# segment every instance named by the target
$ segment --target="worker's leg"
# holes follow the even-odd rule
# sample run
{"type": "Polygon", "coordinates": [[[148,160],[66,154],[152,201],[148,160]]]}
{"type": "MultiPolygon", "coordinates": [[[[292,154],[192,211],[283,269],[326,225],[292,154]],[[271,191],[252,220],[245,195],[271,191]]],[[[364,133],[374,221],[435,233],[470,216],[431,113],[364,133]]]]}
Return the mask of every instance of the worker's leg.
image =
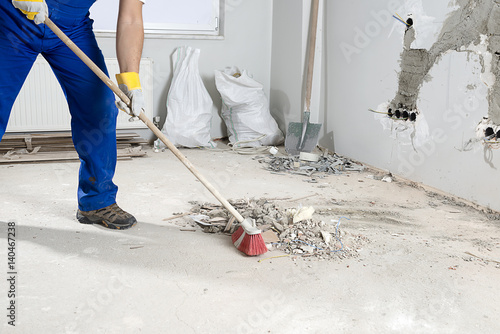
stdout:
{"type": "MultiPolygon", "coordinates": [[[[12,107],[23,84],[38,54],[25,44],[25,40],[21,39],[20,34],[12,32],[8,29],[0,24],[0,141],[5,132],[12,107]]],[[[11,6],[10,2],[8,5],[11,6]]]]}
{"type": "MultiPolygon", "coordinates": [[[[56,36],[46,33],[44,50],[43,54],[51,66],[59,81],[66,95],[72,117],[71,121],[73,142],[81,160],[78,194],[79,207],[80,211],[89,211],[101,209],[115,203],[116,199],[117,187],[112,181],[115,171],[117,155],[116,138],[116,119],[118,111],[115,105],[113,93],[69,48],[58,40],[56,36]]],[[[106,72],[104,60],[91,29],[90,25],[85,24],[71,29],[63,29],[73,41],[77,45],[102,69],[106,72]]]]}

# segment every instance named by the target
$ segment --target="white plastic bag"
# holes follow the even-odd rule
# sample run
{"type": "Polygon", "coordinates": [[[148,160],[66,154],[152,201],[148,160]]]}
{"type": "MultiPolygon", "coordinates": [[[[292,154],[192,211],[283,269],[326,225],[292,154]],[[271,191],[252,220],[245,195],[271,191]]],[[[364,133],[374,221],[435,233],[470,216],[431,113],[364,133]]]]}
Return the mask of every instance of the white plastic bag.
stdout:
{"type": "MultiPolygon", "coordinates": [[[[184,46],[176,49],[172,56],[174,71],[172,81],[167,99],[167,118],[162,131],[175,146],[192,147],[216,147],[215,143],[211,141],[210,133],[212,114],[216,108],[200,76],[198,65],[200,50],[184,46]]],[[[158,139],[154,146],[159,148],[166,147],[158,139]]]]}
{"type": "Polygon", "coordinates": [[[222,98],[222,117],[228,129],[230,143],[238,147],[254,147],[276,145],[283,143],[284,137],[276,122],[269,112],[269,103],[263,89],[263,85],[251,78],[245,70],[241,71],[235,67],[233,68],[227,68],[223,71],[215,70],[215,76],[216,86],[222,98]]]}

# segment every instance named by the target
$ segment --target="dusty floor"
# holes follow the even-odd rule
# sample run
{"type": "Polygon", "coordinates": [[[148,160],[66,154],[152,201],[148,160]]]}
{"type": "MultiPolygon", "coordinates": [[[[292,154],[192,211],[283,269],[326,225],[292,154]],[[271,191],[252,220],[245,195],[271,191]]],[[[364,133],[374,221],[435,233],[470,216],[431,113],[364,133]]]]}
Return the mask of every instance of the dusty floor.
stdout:
{"type": "Polygon", "coordinates": [[[500,226],[500,222],[459,202],[398,182],[388,183],[366,178],[372,172],[354,173],[326,177],[316,184],[306,183],[301,175],[273,175],[250,156],[237,155],[231,152],[184,150],[189,159],[228,198],[292,198],[279,201],[283,207],[314,206],[317,211],[315,218],[331,221],[347,216],[340,228],[349,235],[363,235],[368,241],[358,251],[358,257],[328,261],[298,257],[284,257],[257,261],[282,254],[274,250],[257,258],[247,257],[236,250],[227,236],[181,231],[176,221],[162,222],[175,213],[190,210],[190,200],[217,202],[170,152],[148,153],[149,157],[119,162],[115,181],[120,187],[118,203],[137,217],[140,223],[132,230],[117,232],[78,224],[75,219],[77,163],[0,166],[0,258],[3,277],[0,282],[1,333],[498,333],[500,308],[500,263],[500,226]],[[16,221],[16,328],[8,326],[7,245],[7,221],[16,221]],[[310,195],[307,199],[292,201],[310,195]]]}

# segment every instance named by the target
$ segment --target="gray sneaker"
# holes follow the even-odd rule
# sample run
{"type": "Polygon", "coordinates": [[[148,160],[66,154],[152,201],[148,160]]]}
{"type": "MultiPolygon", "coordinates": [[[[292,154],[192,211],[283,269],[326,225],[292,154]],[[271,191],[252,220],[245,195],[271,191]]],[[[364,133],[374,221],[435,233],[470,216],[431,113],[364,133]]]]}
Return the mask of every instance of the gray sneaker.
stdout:
{"type": "Polygon", "coordinates": [[[78,221],[83,224],[96,224],[106,227],[104,228],[124,230],[134,226],[137,222],[134,216],[122,210],[116,203],[101,209],[90,211],[82,211],[78,210],[76,216],[78,221]]]}

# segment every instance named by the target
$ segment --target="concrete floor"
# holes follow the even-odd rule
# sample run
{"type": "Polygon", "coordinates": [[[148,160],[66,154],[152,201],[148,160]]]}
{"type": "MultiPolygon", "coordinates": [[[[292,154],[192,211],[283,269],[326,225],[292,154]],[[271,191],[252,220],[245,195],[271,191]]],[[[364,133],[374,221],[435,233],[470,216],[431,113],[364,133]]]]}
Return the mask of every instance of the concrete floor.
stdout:
{"type": "Polygon", "coordinates": [[[359,257],[332,261],[287,257],[258,261],[281,253],[274,251],[257,258],[247,257],[236,250],[228,236],[179,231],[178,221],[162,222],[164,218],[189,210],[191,200],[217,202],[170,152],[148,153],[149,157],[119,162],[115,181],[120,187],[118,203],[137,217],[140,223],[133,229],[119,232],[81,225],[75,220],[76,200],[77,163],[60,163],[0,166],[0,258],[3,275],[0,284],[1,333],[498,333],[500,308],[500,265],[492,260],[500,261],[500,223],[475,210],[456,201],[400,182],[387,183],[367,178],[368,172],[329,176],[316,184],[304,182],[301,176],[271,174],[250,156],[244,156],[225,151],[183,150],[189,159],[228,198],[258,197],[294,199],[317,194],[302,201],[279,201],[284,208],[310,204],[323,213],[314,217],[327,221],[348,215],[341,228],[349,234],[361,234],[369,240],[359,251],[359,257]],[[7,221],[16,221],[16,263],[17,267],[16,328],[7,325],[7,221]]]}

